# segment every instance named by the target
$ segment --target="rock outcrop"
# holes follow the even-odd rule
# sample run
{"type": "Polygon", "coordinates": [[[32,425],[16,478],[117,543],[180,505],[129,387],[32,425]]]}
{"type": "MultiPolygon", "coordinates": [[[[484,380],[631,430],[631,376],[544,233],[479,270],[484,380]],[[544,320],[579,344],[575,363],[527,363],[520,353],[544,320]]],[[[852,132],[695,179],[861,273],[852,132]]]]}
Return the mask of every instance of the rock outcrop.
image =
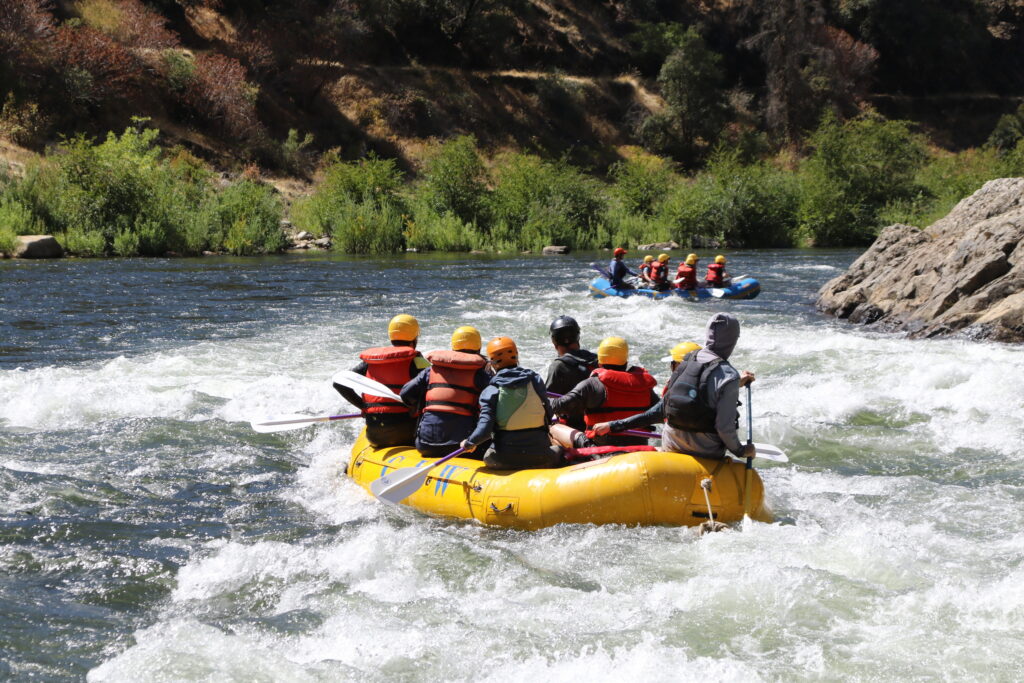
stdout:
{"type": "Polygon", "coordinates": [[[64,254],[63,248],[53,236],[47,235],[24,235],[17,238],[18,242],[12,254],[13,258],[34,259],[44,259],[61,258],[64,254]]]}
{"type": "Polygon", "coordinates": [[[641,251],[664,250],[675,250],[680,248],[680,245],[674,241],[667,242],[659,242],[641,245],[636,248],[641,251]]]}
{"type": "Polygon", "coordinates": [[[1024,342],[1024,248],[1018,248],[1024,236],[1024,177],[992,180],[971,196],[963,200],[945,217],[923,231],[907,225],[894,225],[884,229],[872,246],[840,276],[830,281],[819,291],[818,310],[858,323],[866,323],[928,337],[960,333],[976,338],[1013,342],[1024,342]]]}
{"type": "Polygon", "coordinates": [[[543,255],[565,255],[570,253],[570,249],[568,246],[551,245],[543,247],[542,252],[543,255]]]}

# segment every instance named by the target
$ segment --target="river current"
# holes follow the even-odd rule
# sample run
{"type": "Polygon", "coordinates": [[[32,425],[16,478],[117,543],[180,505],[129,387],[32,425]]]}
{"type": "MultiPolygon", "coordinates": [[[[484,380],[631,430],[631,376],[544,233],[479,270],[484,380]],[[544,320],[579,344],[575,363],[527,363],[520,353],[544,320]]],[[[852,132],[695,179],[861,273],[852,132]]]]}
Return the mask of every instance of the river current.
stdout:
{"type": "Polygon", "coordinates": [[[813,293],[854,259],[855,252],[763,251],[733,253],[729,269],[759,277],[764,291],[752,302],[588,299],[589,255],[507,258],[406,255],[381,260],[309,255],[257,259],[0,261],[0,679],[366,681],[934,679],[1012,681],[1024,675],[1024,348],[959,340],[916,340],[864,330],[816,314],[813,293]],[[444,348],[454,327],[465,323],[518,340],[523,364],[543,372],[552,355],[546,325],[560,313],[578,318],[587,347],[614,333],[631,341],[633,359],[665,381],[667,350],[679,341],[700,340],[710,313],[733,311],[744,325],[733,364],[754,371],[754,437],[786,449],[790,464],[758,463],[776,520],[697,538],[692,529],[561,526],[532,533],[502,530],[384,508],[343,475],[358,419],[277,434],[254,434],[248,420],[281,414],[350,412],[328,378],[353,364],[359,350],[382,342],[389,317],[407,311],[422,321],[421,350],[444,348]]]}

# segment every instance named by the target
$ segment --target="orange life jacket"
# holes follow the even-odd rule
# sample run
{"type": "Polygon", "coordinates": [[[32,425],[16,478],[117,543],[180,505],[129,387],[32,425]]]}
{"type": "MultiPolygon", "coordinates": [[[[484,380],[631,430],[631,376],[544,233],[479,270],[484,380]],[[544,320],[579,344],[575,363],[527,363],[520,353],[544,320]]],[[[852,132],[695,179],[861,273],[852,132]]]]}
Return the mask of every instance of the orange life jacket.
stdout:
{"type": "Polygon", "coordinates": [[[642,277],[650,277],[651,267],[652,267],[650,263],[643,263],[639,268],[639,272],[642,277]]]}
{"type": "MultiPolygon", "coordinates": [[[[370,348],[359,354],[359,358],[367,363],[367,377],[383,384],[397,394],[412,377],[410,371],[412,360],[420,354],[414,348],[401,346],[370,348]]],[[[404,404],[393,399],[365,394],[361,394],[365,405],[363,410],[364,414],[393,413],[391,414],[409,413],[409,408],[404,404]]]]}
{"type": "Polygon", "coordinates": [[[677,273],[676,279],[682,278],[678,285],[679,289],[694,289],[697,287],[696,274],[696,269],[692,266],[684,264],[680,264],[677,273]]]}
{"type": "Polygon", "coordinates": [[[425,401],[424,412],[450,413],[467,416],[477,416],[479,408],[478,400],[479,394],[474,381],[477,371],[485,365],[486,361],[480,355],[455,351],[439,350],[426,354],[431,364],[425,401]]]}
{"type": "Polygon", "coordinates": [[[599,423],[624,419],[645,411],[652,406],[651,390],[656,384],[656,380],[642,367],[633,367],[626,371],[614,370],[607,368],[599,368],[591,374],[597,376],[604,386],[606,395],[604,403],[598,408],[584,414],[584,422],[589,428],[599,423]]]}
{"type": "Polygon", "coordinates": [[[706,279],[709,285],[718,286],[722,284],[724,272],[724,264],[713,263],[708,265],[708,269],[706,279]]]}
{"type": "Polygon", "coordinates": [[[656,260],[651,265],[650,279],[655,283],[662,283],[666,281],[667,277],[667,268],[666,264],[656,260]]]}

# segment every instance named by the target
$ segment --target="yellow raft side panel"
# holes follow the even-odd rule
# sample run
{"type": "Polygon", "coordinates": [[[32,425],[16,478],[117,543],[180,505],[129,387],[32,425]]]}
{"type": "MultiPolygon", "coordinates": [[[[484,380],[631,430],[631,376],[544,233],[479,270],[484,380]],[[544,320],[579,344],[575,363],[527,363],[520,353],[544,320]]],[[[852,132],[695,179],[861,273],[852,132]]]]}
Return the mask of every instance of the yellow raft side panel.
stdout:
{"type": "MultiPolygon", "coordinates": [[[[480,460],[455,458],[432,470],[424,485],[402,503],[435,515],[477,520],[488,525],[531,530],[562,523],[695,526],[707,520],[707,505],[699,484],[710,475],[713,481],[710,499],[716,520],[728,523],[743,519],[744,463],[697,458],[683,454],[643,451],[623,454],[563,468],[513,471],[488,470],[480,460]]],[[[363,435],[355,442],[347,473],[366,490],[374,480],[395,469],[416,466],[425,460],[413,447],[372,448],[363,435]]],[[[773,516],[765,506],[762,480],[755,470],[752,477],[751,518],[770,523],[773,516]]]]}

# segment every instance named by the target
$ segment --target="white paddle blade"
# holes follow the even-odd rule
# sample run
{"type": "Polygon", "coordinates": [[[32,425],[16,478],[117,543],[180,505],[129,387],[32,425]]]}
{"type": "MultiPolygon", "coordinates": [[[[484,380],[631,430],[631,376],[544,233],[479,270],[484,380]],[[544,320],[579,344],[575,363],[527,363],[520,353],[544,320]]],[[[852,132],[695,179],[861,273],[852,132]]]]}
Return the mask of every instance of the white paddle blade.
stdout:
{"type": "Polygon", "coordinates": [[[370,489],[372,494],[381,501],[389,504],[396,505],[417,491],[427,479],[431,468],[424,468],[408,467],[397,470],[377,479],[371,483],[370,489]]]}
{"type": "Polygon", "coordinates": [[[724,289],[716,288],[712,288],[710,291],[712,297],[717,298],[721,298],[725,296],[726,292],[724,289]]]}
{"type": "Polygon", "coordinates": [[[385,398],[389,398],[401,402],[400,396],[384,385],[376,381],[349,370],[344,370],[337,373],[332,377],[332,381],[337,384],[348,387],[362,394],[367,394],[385,398]]]}
{"type": "Polygon", "coordinates": [[[788,456],[780,449],[776,446],[770,444],[754,443],[755,448],[757,453],[757,457],[778,462],[789,462],[788,456]]]}
{"type": "Polygon", "coordinates": [[[295,415],[281,416],[270,420],[252,421],[251,426],[254,431],[258,433],[269,433],[293,430],[303,428],[315,422],[324,421],[327,419],[306,416],[297,414],[295,415]]]}

